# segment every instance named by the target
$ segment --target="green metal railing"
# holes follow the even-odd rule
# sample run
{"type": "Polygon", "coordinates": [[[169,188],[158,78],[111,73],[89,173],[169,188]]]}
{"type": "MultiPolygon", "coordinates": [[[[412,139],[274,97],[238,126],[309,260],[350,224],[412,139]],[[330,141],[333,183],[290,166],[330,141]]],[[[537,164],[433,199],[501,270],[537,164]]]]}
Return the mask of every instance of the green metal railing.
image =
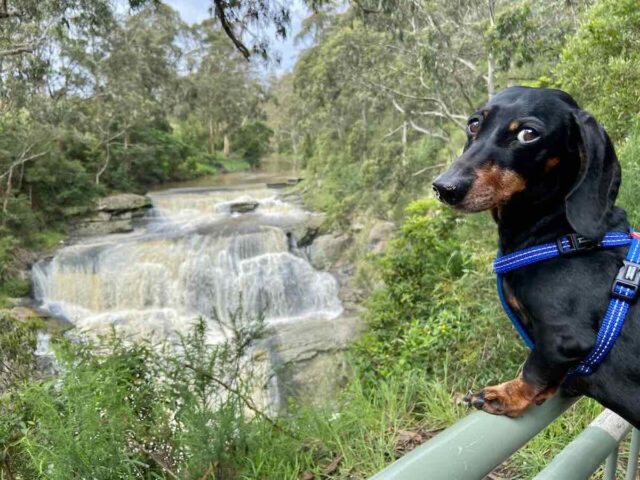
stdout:
{"type": "MultiPolygon", "coordinates": [[[[467,416],[372,477],[370,480],[478,480],[483,478],[502,463],[566,410],[577,400],[559,395],[540,406],[530,409],[523,417],[513,419],[476,412],[467,416]]],[[[615,480],[619,444],[631,430],[631,425],[614,413],[606,410],[568,445],[536,476],[536,480],[587,480],[605,460],[605,480],[615,480]]],[[[634,428],[630,449],[626,480],[635,480],[640,446],[640,434],[634,428]]]]}

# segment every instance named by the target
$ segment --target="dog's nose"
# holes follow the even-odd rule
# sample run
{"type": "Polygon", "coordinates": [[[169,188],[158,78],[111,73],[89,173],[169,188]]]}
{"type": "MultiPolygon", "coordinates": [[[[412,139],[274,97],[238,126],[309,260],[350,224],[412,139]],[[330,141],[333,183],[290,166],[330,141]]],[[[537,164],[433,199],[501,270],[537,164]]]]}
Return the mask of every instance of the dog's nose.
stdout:
{"type": "Polygon", "coordinates": [[[458,203],[462,198],[461,188],[445,180],[437,179],[433,182],[432,187],[438,199],[445,203],[450,205],[454,205],[458,203]]]}

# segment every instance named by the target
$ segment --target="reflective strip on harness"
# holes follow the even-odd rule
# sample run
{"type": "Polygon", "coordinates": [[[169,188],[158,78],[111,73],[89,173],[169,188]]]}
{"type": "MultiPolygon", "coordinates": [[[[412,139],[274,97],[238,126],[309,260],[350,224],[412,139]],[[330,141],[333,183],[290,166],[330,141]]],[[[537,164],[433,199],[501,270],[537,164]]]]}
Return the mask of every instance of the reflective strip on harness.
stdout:
{"type": "Polygon", "coordinates": [[[635,299],[640,289],[640,236],[635,232],[611,232],[606,234],[600,242],[594,242],[573,234],[562,236],[554,243],[547,243],[514,252],[504,256],[499,256],[494,262],[494,270],[497,275],[497,289],[502,306],[510,320],[528,348],[535,349],[535,344],[526,328],[506,300],[503,285],[503,274],[534,263],[598,248],[609,248],[630,245],[626,259],[615,280],[611,289],[611,299],[597,335],[595,346],[583,361],[569,372],[570,376],[591,374],[606,357],[614,345],[623,325],[631,304],[635,299]]]}

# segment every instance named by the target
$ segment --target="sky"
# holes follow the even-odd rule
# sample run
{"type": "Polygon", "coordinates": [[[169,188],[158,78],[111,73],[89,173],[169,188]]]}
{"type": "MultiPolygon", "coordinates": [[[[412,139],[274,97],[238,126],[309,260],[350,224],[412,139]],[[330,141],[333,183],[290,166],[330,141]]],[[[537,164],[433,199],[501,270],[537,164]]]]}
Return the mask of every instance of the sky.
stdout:
{"type": "MultiPolygon", "coordinates": [[[[288,38],[284,40],[274,38],[272,42],[272,49],[280,55],[282,63],[278,66],[272,66],[264,70],[267,73],[274,73],[279,74],[291,70],[300,51],[304,49],[305,45],[295,43],[294,38],[301,27],[301,23],[307,15],[307,9],[302,0],[291,0],[291,14],[292,20],[288,38]]],[[[163,2],[169,5],[176,10],[187,23],[197,23],[209,17],[209,8],[211,4],[211,0],[163,0],[163,2]]]]}

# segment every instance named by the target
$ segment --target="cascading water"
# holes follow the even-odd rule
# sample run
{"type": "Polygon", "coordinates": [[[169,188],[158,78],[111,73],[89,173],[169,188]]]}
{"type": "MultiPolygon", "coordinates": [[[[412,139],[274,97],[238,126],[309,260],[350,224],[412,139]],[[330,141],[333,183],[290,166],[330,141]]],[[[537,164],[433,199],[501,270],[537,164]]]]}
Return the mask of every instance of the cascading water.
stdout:
{"type": "Polygon", "coordinates": [[[51,259],[37,263],[32,273],[36,300],[53,315],[63,317],[81,329],[99,330],[111,325],[128,335],[151,337],[169,337],[188,328],[198,316],[211,318],[214,310],[223,320],[240,305],[250,315],[263,314],[268,325],[336,319],[342,312],[337,281],[328,273],[316,271],[297,249],[288,231],[296,225],[304,223],[312,214],[280,198],[271,188],[256,185],[240,188],[200,188],[169,190],[150,194],[154,206],[142,227],[129,234],[97,237],[62,249],[51,259]],[[230,213],[238,202],[258,203],[257,208],[249,213],[230,213]]]}

